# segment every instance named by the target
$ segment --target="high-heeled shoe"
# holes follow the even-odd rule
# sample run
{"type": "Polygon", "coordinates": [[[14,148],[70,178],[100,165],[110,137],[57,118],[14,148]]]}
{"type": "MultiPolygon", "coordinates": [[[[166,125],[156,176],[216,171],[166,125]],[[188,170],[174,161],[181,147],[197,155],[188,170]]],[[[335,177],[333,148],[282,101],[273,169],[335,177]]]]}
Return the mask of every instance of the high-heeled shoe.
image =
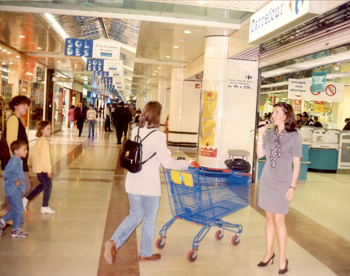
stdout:
{"type": "Polygon", "coordinates": [[[284,274],[288,271],[289,271],[290,268],[288,266],[288,259],[286,259],[286,265],[284,269],[280,269],[278,274],[284,274]]]}
{"type": "Polygon", "coordinates": [[[273,253],[273,256],[266,262],[261,261],[257,266],[261,267],[265,267],[266,266],[271,262],[271,264],[273,264],[273,260],[275,256],[275,253],[273,253]]]}

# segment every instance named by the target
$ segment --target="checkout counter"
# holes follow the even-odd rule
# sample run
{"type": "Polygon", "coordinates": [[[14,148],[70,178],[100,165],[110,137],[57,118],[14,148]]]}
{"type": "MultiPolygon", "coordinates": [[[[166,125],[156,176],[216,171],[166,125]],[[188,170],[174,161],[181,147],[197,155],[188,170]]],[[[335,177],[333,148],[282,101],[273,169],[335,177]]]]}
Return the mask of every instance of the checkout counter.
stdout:
{"type": "Polygon", "coordinates": [[[338,163],[338,156],[339,138],[340,130],[332,129],[327,129],[304,126],[299,132],[303,140],[303,144],[310,144],[309,155],[309,162],[308,171],[316,172],[329,173],[337,173],[338,163]]]}

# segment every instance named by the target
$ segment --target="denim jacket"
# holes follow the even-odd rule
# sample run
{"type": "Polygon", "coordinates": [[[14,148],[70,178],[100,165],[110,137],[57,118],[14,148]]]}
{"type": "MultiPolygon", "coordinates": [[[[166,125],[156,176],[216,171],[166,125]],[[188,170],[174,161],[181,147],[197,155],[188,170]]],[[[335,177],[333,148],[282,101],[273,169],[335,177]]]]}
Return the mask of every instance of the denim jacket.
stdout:
{"type": "Polygon", "coordinates": [[[5,168],[3,175],[4,179],[4,183],[5,195],[7,196],[11,196],[15,190],[17,188],[24,194],[25,188],[24,184],[25,180],[23,170],[23,163],[22,159],[13,154],[11,159],[9,161],[5,168]],[[17,179],[21,179],[21,185],[17,187],[16,184],[17,179]]]}

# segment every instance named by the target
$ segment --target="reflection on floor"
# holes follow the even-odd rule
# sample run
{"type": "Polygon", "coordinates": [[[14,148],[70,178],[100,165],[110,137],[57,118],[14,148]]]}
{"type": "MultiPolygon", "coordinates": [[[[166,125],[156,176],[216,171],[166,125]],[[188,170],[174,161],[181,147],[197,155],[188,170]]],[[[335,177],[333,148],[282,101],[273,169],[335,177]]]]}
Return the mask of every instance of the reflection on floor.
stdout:
{"type": "MultiPolygon", "coordinates": [[[[46,275],[222,275],[276,275],[278,271],[278,262],[263,268],[255,266],[264,256],[264,217],[256,205],[258,189],[257,183],[251,185],[251,205],[224,218],[228,221],[244,225],[240,244],[234,247],[231,243],[232,233],[226,231],[222,241],[217,241],[214,237],[217,228],[212,228],[200,244],[197,261],[190,263],[185,259],[191,248],[193,238],[201,227],[185,221],[176,221],[167,232],[166,246],[160,251],[154,247],[154,252],[159,252],[163,255],[160,261],[138,263],[138,254],[140,239],[140,226],[123,247],[118,250],[116,262],[112,265],[107,265],[103,258],[103,245],[110,237],[118,225],[128,213],[128,200],[124,189],[125,171],[118,166],[118,156],[120,148],[116,144],[115,132],[104,132],[100,124],[94,139],[88,139],[86,129],[80,139],[75,128],[73,133],[67,130],[53,135],[50,139],[51,151],[54,167],[53,189],[50,205],[57,213],[52,215],[40,214],[42,194],[32,201],[26,213],[22,227],[30,233],[27,239],[11,239],[11,226],[7,227],[0,239],[0,275],[46,275]]],[[[291,268],[287,275],[318,275],[350,275],[350,208],[348,201],[350,194],[350,177],[346,175],[309,173],[306,185],[298,185],[295,199],[291,203],[290,213],[286,218],[288,229],[288,239],[287,254],[291,268]]],[[[158,230],[172,217],[164,184],[163,182],[161,203],[157,220],[157,231],[154,241],[158,238],[158,230]]],[[[0,205],[4,200],[4,191],[0,188],[0,205]]],[[[185,152],[177,152],[173,149],[173,156],[181,155],[186,156],[185,152]]],[[[34,186],[38,183],[34,174],[30,174],[34,186]]],[[[34,140],[30,145],[30,155],[35,144],[34,140]]],[[[192,151],[189,156],[196,159],[192,151]]],[[[274,251],[278,253],[277,243],[274,251]]]]}

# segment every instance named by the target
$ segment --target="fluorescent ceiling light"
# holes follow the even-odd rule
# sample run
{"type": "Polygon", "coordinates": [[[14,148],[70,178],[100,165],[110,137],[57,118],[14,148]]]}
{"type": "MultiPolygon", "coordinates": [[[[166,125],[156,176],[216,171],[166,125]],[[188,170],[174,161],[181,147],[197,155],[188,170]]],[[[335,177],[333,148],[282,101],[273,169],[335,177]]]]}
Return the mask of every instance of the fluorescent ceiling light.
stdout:
{"type": "Polygon", "coordinates": [[[191,34],[191,31],[187,30],[185,30],[184,33],[189,34],[191,34]]]}
{"type": "Polygon", "coordinates": [[[49,22],[51,22],[52,25],[56,32],[65,40],[68,36],[65,32],[60,25],[52,15],[48,13],[44,13],[44,15],[49,22]]]}

